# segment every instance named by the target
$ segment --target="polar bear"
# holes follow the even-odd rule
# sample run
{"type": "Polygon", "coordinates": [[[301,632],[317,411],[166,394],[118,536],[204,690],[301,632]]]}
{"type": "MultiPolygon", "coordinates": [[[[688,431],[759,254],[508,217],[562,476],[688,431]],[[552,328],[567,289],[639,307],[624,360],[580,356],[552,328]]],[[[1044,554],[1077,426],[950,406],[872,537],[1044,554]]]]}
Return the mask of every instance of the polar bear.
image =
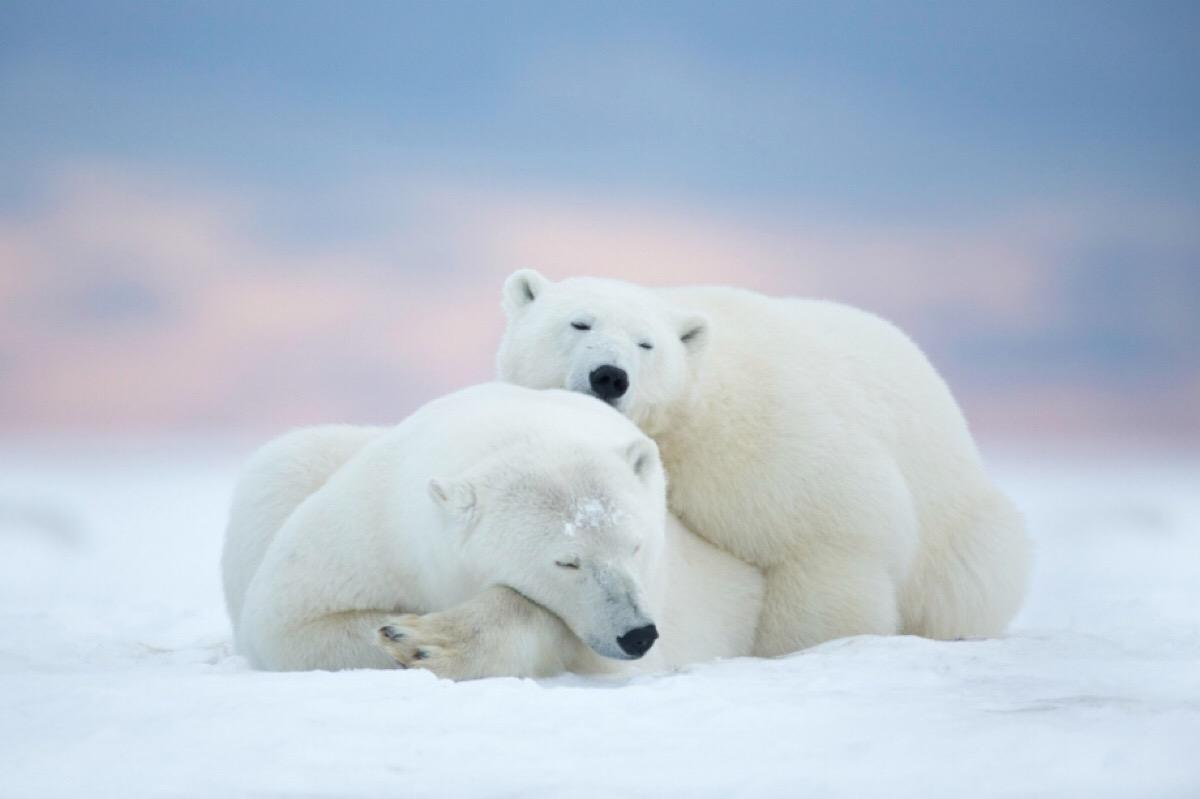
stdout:
{"type": "Polygon", "coordinates": [[[669,479],[669,506],[691,530],[766,573],[766,592],[754,652],[767,657],[848,635],[907,633],[942,639],[998,635],[1020,607],[1028,571],[1028,546],[1021,516],[988,479],[961,412],[947,387],[914,343],[894,326],[867,312],[826,301],[774,298],[735,288],[649,289],[609,279],[577,278],[554,283],[533,270],[520,270],[506,279],[502,303],[509,321],[497,357],[500,379],[537,389],[562,388],[598,396],[626,415],[657,442],[669,479]]]}
{"type": "Polygon", "coordinates": [[[294,431],[270,443],[253,456],[235,492],[223,553],[224,589],[238,649],[257,667],[274,670],[414,666],[457,680],[490,676],[543,676],[566,670],[585,672],[662,669],[717,657],[749,655],[761,605],[762,573],[697,538],[666,513],[665,479],[655,444],[625,418],[591,397],[568,392],[542,392],[496,383],[464,390],[434,401],[394,428],[327,426],[294,431]]]}

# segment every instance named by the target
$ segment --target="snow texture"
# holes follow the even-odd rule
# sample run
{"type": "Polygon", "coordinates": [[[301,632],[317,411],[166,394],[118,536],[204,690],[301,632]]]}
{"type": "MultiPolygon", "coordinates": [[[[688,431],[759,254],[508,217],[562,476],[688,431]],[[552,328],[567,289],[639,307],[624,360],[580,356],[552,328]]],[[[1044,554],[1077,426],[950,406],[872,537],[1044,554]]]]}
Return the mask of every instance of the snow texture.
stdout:
{"type": "Polygon", "coordinates": [[[0,452],[0,649],[0,795],[7,797],[269,796],[406,797],[736,796],[1051,797],[1200,796],[1200,464],[1195,461],[1003,462],[996,475],[1027,513],[1038,551],[1031,597],[1009,636],[1000,640],[937,642],[908,637],[845,639],[777,660],[742,659],[701,665],[671,674],[616,681],[567,676],[543,681],[500,679],[454,684],[420,671],[260,674],[231,652],[216,566],[235,460],[191,451],[10,449],[0,452]]]}

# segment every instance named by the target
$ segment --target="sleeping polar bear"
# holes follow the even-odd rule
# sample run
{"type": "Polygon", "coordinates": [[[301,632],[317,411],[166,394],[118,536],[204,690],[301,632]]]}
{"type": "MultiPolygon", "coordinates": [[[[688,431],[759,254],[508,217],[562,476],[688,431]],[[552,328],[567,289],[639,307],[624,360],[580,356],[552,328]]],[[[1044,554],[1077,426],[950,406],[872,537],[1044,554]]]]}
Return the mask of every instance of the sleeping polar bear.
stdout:
{"type": "Polygon", "coordinates": [[[1028,568],[1028,545],[1021,516],[987,477],[961,412],[946,386],[917,347],[901,331],[874,315],[831,302],[765,296],[733,288],[650,289],[614,280],[581,277],[553,283],[532,270],[520,270],[508,278],[502,296],[509,323],[498,353],[499,378],[536,389],[564,388],[597,396],[621,411],[657,442],[670,480],[670,509],[695,533],[765,572],[766,589],[754,654],[779,655],[841,636],[904,633],[947,639],[998,635],[1021,606],[1028,568]]]}
{"type": "Polygon", "coordinates": [[[330,425],[297,431],[271,442],[253,457],[236,489],[223,552],[224,589],[238,649],[258,668],[274,670],[419,667],[453,679],[668,668],[712,658],[750,654],[763,584],[759,571],[699,540],[666,513],[665,481],[655,444],[626,419],[595,400],[575,393],[538,391],[488,383],[430,402],[394,429],[330,425]]]}

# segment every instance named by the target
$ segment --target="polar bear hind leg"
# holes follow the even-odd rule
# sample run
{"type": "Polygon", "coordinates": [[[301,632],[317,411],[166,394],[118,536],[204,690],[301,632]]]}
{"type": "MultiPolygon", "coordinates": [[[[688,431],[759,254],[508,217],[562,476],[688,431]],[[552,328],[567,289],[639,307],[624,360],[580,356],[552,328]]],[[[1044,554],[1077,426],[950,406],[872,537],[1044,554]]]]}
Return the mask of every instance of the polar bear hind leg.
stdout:
{"type": "Polygon", "coordinates": [[[904,618],[903,632],[943,640],[1000,636],[1020,607],[1026,590],[1030,559],[1029,545],[1021,515],[1005,497],[994,492],[990,497],[970,504],[948,528],[948,535],[927,545],[914,568],[901,599],[904,618]]]}
{"type": "Polygon", "coordinates": [[[772,657],[797,651],[835,638],[865,634],[889,635],[898,631],[899,617],[892,577],[879,565],[848,557],[835,562],[827,560],[799,560],[775,566],[766,572],[764,603],[754,649],[755,656],[772,657]]]}
{"type": "Polygon", "coordinates": [[[891,635],[901,631],[900,589],[917,553],[918,524],[908,484],[892,459],[883,451],[868,459],[868,444],[853,447],[863,458],[832,460],[826,464],[825,474],[837,476],[828,483],[846,496],[837,505],[839,513],[811,513],[802,536],[791,536],[793,543],[776,562],[765,564],[765,593],[754,649],[755,655],[772,656],[793,652],[836,638],[867,634],[891,635]]]}
{"type": "Polygon", "coordinates": [[[273,539],[293,512],[355,454],[382,432],[383,428],[359,427],[347,425],[327,425],[292,431],[260,448],[251,458],[239,478],[232,504],[222,558],[222,568],[227,609],[236,629],[240,621],[245,594],[273,539]]]}

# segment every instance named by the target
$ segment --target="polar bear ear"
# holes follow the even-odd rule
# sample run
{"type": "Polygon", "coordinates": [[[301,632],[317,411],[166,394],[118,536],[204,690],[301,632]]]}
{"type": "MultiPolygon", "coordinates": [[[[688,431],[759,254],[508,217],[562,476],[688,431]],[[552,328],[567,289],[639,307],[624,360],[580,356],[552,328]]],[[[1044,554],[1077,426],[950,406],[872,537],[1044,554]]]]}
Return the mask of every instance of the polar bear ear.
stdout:
{"type": "Polygon", "coordinates": [[[472,484],[465,480],[448,480],[430,479],[428,486],[428,491],[432,499],[447,513],[463,522],[468,522],[473,519],[476,508],[476,493],[472,484]]]}
{"type": "Polygon", "coordinates": [[[503,290],[502,305],[507,315],[513,316],[537,299],[549,282],[546,278],[536,271],[531,269],[523,269],[515,272],[506,279],[503,290]]]}
{"type": "Polygon", "coordinates": [[[637,476],[644,481],[648,480],[660,463],[658,448],[652,440],[645,438],[639,438],[631,443],[625,448],[624,455],[625,459],[637,476]]]}
{"type": "Polygon", "coordinates": [[[697,353],[707,344],[709,325],[708,317],[699,313],[687,313],[680,316],[677,326],[679,333],[680,339],[690,353],[697,353]]]}

